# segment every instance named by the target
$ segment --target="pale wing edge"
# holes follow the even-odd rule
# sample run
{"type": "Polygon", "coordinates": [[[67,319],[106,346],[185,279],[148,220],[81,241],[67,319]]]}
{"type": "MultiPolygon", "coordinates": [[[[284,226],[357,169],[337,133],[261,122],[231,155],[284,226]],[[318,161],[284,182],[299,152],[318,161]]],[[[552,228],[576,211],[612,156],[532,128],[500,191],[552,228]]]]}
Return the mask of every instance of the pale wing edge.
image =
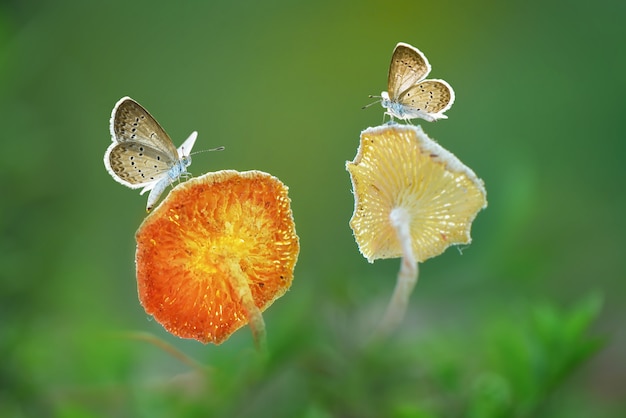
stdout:
{"type": "Polygon", "coordinates": [[[117,101],[113,108],[111,113],[109,126],[111,138],[112,142],[117,143],[117,136],[115,132],[114,123],[116,114],[119,107],[122,103],[128,100],[130,100],[136,103],[136,101],[128,96],[123,97],[117,101]]]}

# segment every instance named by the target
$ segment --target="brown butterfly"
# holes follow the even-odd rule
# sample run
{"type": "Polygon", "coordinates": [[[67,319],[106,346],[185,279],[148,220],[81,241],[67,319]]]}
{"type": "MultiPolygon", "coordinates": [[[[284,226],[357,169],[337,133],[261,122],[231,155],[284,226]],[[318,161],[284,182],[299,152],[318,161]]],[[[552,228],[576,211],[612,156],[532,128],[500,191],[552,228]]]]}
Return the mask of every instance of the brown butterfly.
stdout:
{"type": "Polygon", "coordinates": [[[147,211],[151,210],[164,190],[172,183],[182,176],[190,176],[186,169],[191,163],[190,152],[196,140],[197,132],[193,132],[185,142],[177,149],[168,135],[155,119],[144,108],[131,98],[125,97],[117,102],[112,112],[110,123],[110,128],[112,143],[106,151],[104,158],[105,167],[111,176],[118,182],[130,188],[143,188],[141,194],[150,191],[147,203],[147,211]]]}
{"type": "Polygon", "coordinates": [[[420,118],[430,122],[448,118],[443,113],[451,107],[455,98],[453,89],[446,81],[438,79],[424,79],[431,72],[431,66],[423,53],[415,47],[405,43],[397,43],[392,56],[388,77],[388,90],[381,93],[381,105],[388,110],[384,113],[391,117],[406,120],[420,118]]]}

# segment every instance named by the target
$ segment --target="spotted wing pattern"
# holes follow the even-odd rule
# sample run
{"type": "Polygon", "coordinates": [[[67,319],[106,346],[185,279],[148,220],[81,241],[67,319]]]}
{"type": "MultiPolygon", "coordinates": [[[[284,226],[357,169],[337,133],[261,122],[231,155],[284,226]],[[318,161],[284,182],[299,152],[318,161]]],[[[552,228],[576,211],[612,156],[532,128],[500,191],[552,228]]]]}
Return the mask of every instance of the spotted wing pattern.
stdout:
{"type": "Polygon", "coordinates": [[[396,47],[392,56],[388,77],[388,89],[389,95],[392,100],[397,99],[403,92],[423,79],[430,73],[431,67],[427,59],[423,53],[410,45],[403,43],[399,43],[396,47]]]}
{"type": "Polygon", "coordinates": [[[419,112],[423,112],[431,114],[440,113],[444,112],[452,106],[453,102],[453,93],[451,88],[448,83],[442,80],[424,80],[410,87],[401,93],[397,100],[402,105],[414,109],[419,112]]]}
{"type": "Polygon", "coordinates": [[[173,156],[177,155],[176,149],[170,137],[155,119],[138,103],[129,97],[125,97],[120,100],[113,109],[111,120],[111,135],[114,142],[124,143],[125,142],[138,142],[149,146],[166,154],[173,156]]]}

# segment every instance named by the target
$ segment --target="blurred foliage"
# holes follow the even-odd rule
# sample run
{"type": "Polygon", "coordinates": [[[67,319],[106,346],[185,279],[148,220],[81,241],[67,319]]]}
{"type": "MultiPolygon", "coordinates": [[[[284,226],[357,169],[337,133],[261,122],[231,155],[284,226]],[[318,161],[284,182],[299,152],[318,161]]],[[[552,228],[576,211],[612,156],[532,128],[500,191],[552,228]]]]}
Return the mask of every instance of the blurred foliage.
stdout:
{"type": "MultiPolygon", "coordinates": [[[[81,372],[74,383],[35,394],[21,412],[38,416],[49,408],[59,416],[199,416],[410,417],[504,417],[573,416],[564,406],[558,390],[583,362],[601,346],[601,340],[589,335],[589,327],[599,313],[601,304],[598,296],[592,296],[565,312],[547,304],[524,306],[508,318],[492,318],[482,336],[460,335],[456,332],[445,332],[428,339],[409,337],[368,344],[352,338],[334,346],[327,342],[339,340],[324,330],[310,330],[290,324],[289,332],[277,332],[266,358],[251,350],[206,357],[214,366],[207,368],[195,362],[173,348],[147,335],[104,335],[95,333],[80,342],[76,349],[85,357],[99,360],[82,363],[77,358],[74,367],[81,366],[81,372]],[[143,368],[159,364],[162,371],[155,374],[143,368]],[[128,343],[134,340],[155,344],[141,346],[128,343]],[[146,359],[146,352],[151,356],[162,356],[160,361],[146,359]],[[312,338],[312,334],[325,337],[322,341],[312,338]],[[165,348],[161,354],[155,347],[165,348]]],[[[10,416],[20,406],[4,403],[3,416],[10,416]]],[[[296,319],[304,321],[303,311],[296,319]]],[[[58,370],[60,377],[69,371],[58,370]]]]}
{"type": "Polygon", "coordinates": [[[23,2],[0,2],[0,109],[3,131],[0,177],[0,417],[164,417],[168,416],[281,417],[620,417],[626,415],[626,333],[623,328],[626,260],[623,256],[626,206],[623,126],[626,89],[626,3],[614,1],[442,2],[234,1],[167,3],[140,1],[81,2],[74,0],[23,2]],[[219,347],[173,338],[145,314],[137,299],[134,277],[134,232],[144,216],[145,197],[112,181],[101,161],[109,140],[108,123],[113,104],[126,94],[145,105],[178,144],[193,130],[200,132],[196,150],[225,145],[225,152],[199,154],[190,168],[195,175],[219,169],[266,170],[288,185],[302,250],[291,290],[264,313],[268,336],[267,358],[256,354],[247,327],[219,347]],[[390,55],[399,40],[422,49],[434,67],[431,76],[449,81],[458,97],[445,121],[423,125],[425,130],[485,180],[490,206],[474,221],[472,246],[450,250],[420,266],[420,278],[405,322],[393,337],[377,344],[367,343],[394,286],[398,259],[369,264],[360,256],[347,223],[354,207],[344,163],[355,156],[360,130],[382,122],[382,108],[359,109],[385,87],[390,55]]]}

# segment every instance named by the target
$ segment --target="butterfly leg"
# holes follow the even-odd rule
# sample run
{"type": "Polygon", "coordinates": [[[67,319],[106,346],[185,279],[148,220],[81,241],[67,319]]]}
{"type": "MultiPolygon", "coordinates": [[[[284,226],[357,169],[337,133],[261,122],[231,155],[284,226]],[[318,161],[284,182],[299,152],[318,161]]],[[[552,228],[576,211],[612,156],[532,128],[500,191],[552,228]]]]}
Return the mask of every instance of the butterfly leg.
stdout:
{"type": "Polygon", "coordinates": [[[390,112],[385,112],[383,115],[383,125],[393,125],[397,123],[394,118],[393,114],[389,113],[390,112]],[[389,121],[385,123],[385,118],[387,115],[391,118],[390,119],[389,121]]]}
{"type": "Polygon", "coordinates": [[[185,170],[185,171],[181,173],[181,174],[178,178],[178,183],[182,182],[181,181],[181,179],[182,177],[184,181],[186,181],[193,177],[193,174],[190,172],[185,170]]]}

